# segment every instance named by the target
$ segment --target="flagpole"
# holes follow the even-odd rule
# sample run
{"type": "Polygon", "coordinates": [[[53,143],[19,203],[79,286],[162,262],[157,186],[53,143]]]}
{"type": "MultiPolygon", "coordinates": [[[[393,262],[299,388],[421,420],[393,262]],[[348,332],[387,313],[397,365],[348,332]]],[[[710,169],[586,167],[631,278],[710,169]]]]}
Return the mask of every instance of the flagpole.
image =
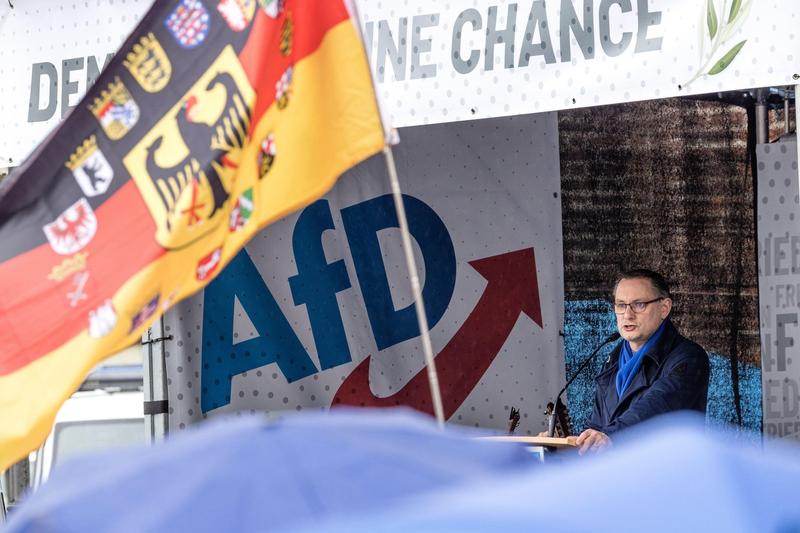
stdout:
{"type": "Polygon", "coordinates": [[[409,231],[393,154],[391,147],[387,144],[384,148],[384,152],[396,211],[401,232],[402,245],[404,252],[414,300],[417,319],[419,327],[427,369],[427,374],[430,387],[434,411],[439,427],[443,429],[445,420],[437,372],[431,346],[428,323],[419,281],[418,272],[411,244],[409,231]]]}
{"type": "Polygon", "coordinates": [[[438,424],[439,428],[444,428],[445,419],[438,377],[430,339],[428,323],[415,259],[413,253],[412,245],[397,172],[392,150],[391,143],[397,143],[399,139],[395,129],[387,130],[369,62],[369,57],[362,32],[360,15],[355,0],[349,0],[348,2],[364,52],[373,88],[375,100],[385,137],[384,154],[395,207],[401,234],[401,239],[414,301],[415,309],[427,372],[434,414],[438,424]]]}

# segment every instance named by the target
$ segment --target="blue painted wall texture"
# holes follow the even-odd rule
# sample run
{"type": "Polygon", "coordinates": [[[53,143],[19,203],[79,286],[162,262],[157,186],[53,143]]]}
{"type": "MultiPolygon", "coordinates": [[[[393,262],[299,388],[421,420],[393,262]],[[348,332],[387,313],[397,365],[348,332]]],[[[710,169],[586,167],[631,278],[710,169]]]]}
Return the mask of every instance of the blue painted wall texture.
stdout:
{"type": "MultiPolygon", "coordinates": [[[[565,301],[565,352],[567,376],[572,376],[582,362],[607,336],[616,331],[614,314],[605,300],[565,301]]],[[[709,424],[718,425],[736,422],[730,364],[731,358],[709,352],[711,367],[707,420],[709,424]]],[[[600,352],[582,375],[578,377],[568,390],[568,408],[575,432],[582,431],[591,412],[594,395],[594,379],[616,343],[612,343],[600,352]]],[[[747,363],[740,363],[738,369],[743,421],[743,428],[760,432],[762,415],[761,392],[761,368],[747,363]]]]}

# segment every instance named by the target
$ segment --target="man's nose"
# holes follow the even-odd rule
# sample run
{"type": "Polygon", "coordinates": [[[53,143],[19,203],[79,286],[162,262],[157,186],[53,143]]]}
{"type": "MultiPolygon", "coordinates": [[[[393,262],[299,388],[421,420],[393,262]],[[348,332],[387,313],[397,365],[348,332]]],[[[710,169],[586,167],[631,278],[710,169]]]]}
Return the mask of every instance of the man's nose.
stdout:
{"type": "Polygon", "coordinates": [[[633,310],[631,305],[627,305],[623,314],[624,318],[631,318],[635,317],[635,314],[633,310]]]}

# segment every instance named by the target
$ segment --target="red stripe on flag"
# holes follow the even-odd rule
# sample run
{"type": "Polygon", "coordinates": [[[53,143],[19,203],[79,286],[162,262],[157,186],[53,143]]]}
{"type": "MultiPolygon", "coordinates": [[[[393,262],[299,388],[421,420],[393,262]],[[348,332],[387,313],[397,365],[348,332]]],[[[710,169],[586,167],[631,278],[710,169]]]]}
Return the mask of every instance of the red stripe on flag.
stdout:
{"type": "Polygon", "coordinates": [[[59,282],[48,279],[52,270],[70,256],[57,255],[48,243],[0,264],[0,292],[3,296],[0,315],[4,315],[7,329],[0,336],[0,375],[8,374],[45,355],[71,339],[87,328],[89,313],[115,294],[128,279],[166,252],[155,241],[155,224],[133,180],[126,183],[101,205],[95,213],[98,224],[97,232],[90,243],[78,253],[87,253],[86,270],[90,275],[81,290],[87,295],[71,306],[69,294],[78,287],[73,274],[59,282]]]}
{"type": "Polygon", "coordinates": [[[349,19],[349,14],[341,0],[299,0],[295,1],[287,0],[285,8],[279,17],[272,19],[259,9],[248,39],[239,57],[250,82],[258,93],[251,124],[251,133],[258,120],[275,101],[275,88],[276,84],[288,67],[297,63],[315,51],[320,45],[326,33],[337,24],[349,19]],[[291,53],[288,57],[281,54],[279,47],[282,29],[287,16],[291,16],[294,34],[291,53]]]}
{"type": "MultiPolygon", "coordinates": [[[[70,306],[68,294],[74,290],[75,281],[72,275],[59,282],[47,279],[50,272],[68,258],[57,254],[45,244],[0,264],[0,316],[8,327],[0,331],[0,375],[8,374],[43,356],[70,340],[88,327],[88,314],[114,295],[124,283],[143,268],[163,255],[166,251],[155,242],[155,224],[133,181],[129,181],[99,207],[95,214],[98,221],[97,233],[92,240],[80,253],[86,253],[89,278],[83,287],[87,297],[70,306]]],[[[257,98],[251,123],[253,128],[265,111],[275,102],[276,84],[289,67],[298,63],[318,49],[327,32],[341,22],[349,20],[349,15],[341,0],[287,0],[285,10],[274,20],[259,9],[254,26],[240,57],[247,76],[256,89],[257,98]],[[281,36],[287,16],[291,17],[293,32],[291,53],[285,57],[280,51],[281,36]]]]}

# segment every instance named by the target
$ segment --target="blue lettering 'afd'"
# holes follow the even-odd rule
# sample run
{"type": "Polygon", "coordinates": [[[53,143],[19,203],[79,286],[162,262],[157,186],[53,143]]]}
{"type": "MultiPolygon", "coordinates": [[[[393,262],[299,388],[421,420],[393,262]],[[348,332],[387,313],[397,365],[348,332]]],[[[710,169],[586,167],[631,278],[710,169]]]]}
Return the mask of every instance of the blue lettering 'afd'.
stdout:
{"type": "MultiPolygon", "coordinates": [[[[295,306],[304,305],[307,311],[320,364],[319,370],[301,343],[248,254],[243,249],[204,291],[201,409],[204,413],[230,403],[232,376],[272,363],[276,364],[287,380],[291,382],[352,361],[336,294],[353,288],[343,260],[328,263],[323,250],[322,237],[325,231],[336,230],[328,201],[323,199],[307,207],[298,218],[293,231],[292,244],[297,273],[287,279],[295,306]],[[237,297],[259,335],[254,338],[233,344],[234,301],[237,297]]],[[[378,238],[378,231],[399,227],[391,195],[385,195],[342,209],[341,217],[370,325],[378,349],[382,350],[420,335],[412,303],[401,309],[394,308],[378,238]]],[[[431,329],[441,319],[453,295],[456,271],[455,251],[449,234],[442,220],[427,204],[411,196],[403,196],[410,232],[416,241],[422,254],[426,276],[422,294],[431,329]]]]}

